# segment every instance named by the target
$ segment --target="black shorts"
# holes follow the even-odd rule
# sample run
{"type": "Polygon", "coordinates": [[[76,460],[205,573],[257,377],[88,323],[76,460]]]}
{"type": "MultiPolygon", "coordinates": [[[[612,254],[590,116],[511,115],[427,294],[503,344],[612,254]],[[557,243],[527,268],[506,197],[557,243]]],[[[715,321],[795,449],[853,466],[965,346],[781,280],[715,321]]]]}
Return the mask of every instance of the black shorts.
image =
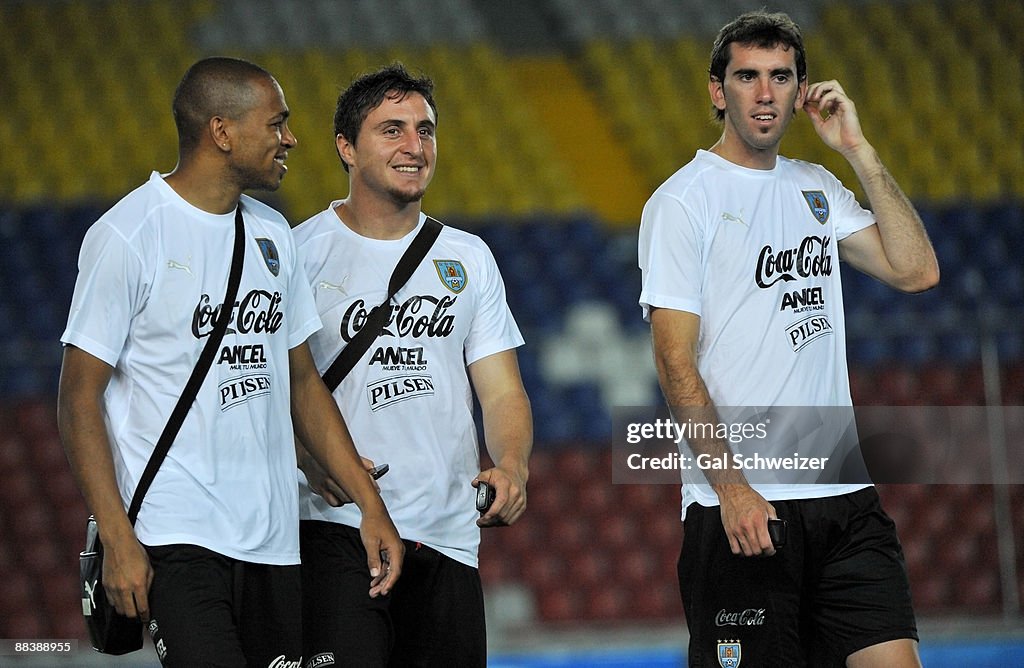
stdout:
{"type": "Polygon", "coordinates": [[[454,560],[424,545],[407,541],[401,577],[390,595],[371,599],[368,594],[370,583],[366,552],[357,529],[332,522],[302,521],[300,525],[303,598],[303,647],[307,668],[334,665],[366,668],[401,667],[424,667],[481,668],[486,666],[486,637],[482,589],[478,570],[454,560]]]}
{"type": "Polygon", "coordinates": [[[687,508],[679,567],[680,589],[690,635],[688,665],[695,668],[728,666],[730,658],[741,660],[732,664],[757,667],[844,666],[846,657],[853,652],[885,641],[918,637],[904,559],[892,520],[882,511],[876,490],[872,486],[844,496],[772,502],[779,517],[788,521],[788,542],[772,557],[747,557],[733,555],[721,523],[720,508],[692,504],[687,508]]]}
{"type": "Polygon", "coordinates": [[[166,545],[146,548],[154,571],[154,578],[149,594],[151,619],[147,627],[163,666],[189,668],[200,667],[266,667],[270,665],[299,668],[301,661],[301,582],[299,566],[277,566],[239,561],[194,545],[166,545]]]}

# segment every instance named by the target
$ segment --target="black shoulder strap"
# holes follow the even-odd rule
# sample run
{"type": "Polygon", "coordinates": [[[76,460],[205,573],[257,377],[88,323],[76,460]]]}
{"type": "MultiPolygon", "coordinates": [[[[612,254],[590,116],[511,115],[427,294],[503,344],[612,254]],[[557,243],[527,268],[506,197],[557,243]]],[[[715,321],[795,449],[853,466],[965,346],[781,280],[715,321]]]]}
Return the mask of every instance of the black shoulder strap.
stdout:
{"type": "Polygon", "coordinates": [[[342,350],[322,377],[329,390],[333,392],[376,339],[387,324],[391,313],[390,301],[394,296],[406,283],[429,250],[440,233],[443,226],[438,220],[428,216],[423,226],[397,264],[389,281],[388,294],[385,300],[371,311],[364,325],[342,350]]]}
{"type": "Polygon", "coordinates": [[[135,491],[128,512],[128,519],[134,525],[146,493],[169,450],[208,372],[214,357],[230,321],[241,278],[244,255],[245,237],[240,201],[235,214],[235,234],[232,259],[226,294],[213,329],[160,437],[135,491]]]}

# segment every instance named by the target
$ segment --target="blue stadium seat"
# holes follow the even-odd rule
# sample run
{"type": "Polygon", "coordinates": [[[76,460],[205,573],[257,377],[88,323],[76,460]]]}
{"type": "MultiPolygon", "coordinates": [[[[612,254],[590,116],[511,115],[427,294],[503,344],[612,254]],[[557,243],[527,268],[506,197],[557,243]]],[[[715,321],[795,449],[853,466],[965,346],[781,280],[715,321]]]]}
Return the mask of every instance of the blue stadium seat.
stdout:
{"type": "Polygon", "coordinates": [[[871,366],[876,365],[893,358],[891,347],[886,339],[874,337],[867,338],[852,338],[848,340],[848,358],[850,362],[871,366]]]}
{"type": "Polygon", "coordinates": [[[571,406],[578,417],[578,437],[590,441],[606,441],[611,433],[611,422],[610,417],[605,409],[600,387],[595,383],[590,382],[574,384],[566,387],[564,391],[565,406],[571,406]]]}
{"type": "Polygon", "coordinates": [[[918,334],[909,336],[900,337],[895,341],[897,355],[900,360],[915,366],[922,364],[938,357],[938,342],[931,336],[918,334]]]}
{"type": "Polygon", "coordinates": [[[1006,331],[997,335],[997,348],[1000,360],[1004,362],[1024,360],[1024,335],[1019,331],[1006,331]]]}
{"type": "Polygon", "coordinates": [[[963,247],[959,240],[955,236],[943,233],[941,236],[934,236],[932,240],[941,271],[957,271],[963,262],[963,247]]]}
{"type": "Polygon", "coordinates": [[[946,334],[939,336],[939,351],[943,358],[955,364],[962,364],[975,362],[979,359],[980,353],[978,337],[972,333],[960,333],[946,334]]]}

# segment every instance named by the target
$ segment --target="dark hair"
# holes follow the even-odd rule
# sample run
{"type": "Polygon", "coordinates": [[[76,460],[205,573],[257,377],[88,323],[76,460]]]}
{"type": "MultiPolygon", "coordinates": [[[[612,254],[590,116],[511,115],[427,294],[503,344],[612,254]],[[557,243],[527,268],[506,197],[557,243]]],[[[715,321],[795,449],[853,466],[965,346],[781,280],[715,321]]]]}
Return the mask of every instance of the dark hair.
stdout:
{"type": "MultiPolygon", "coordinates": [[[[434,84],[430,78],[423,75],[416,77],[410,74],[401,62],[395,62],[374,72],[364,74],[356,79],[338,97],[334,118],[334,128],[335,136],[340,135],[355,145],[363,122],[372,110],[379,106],[385,98],[401,100],[411,92],[422,95],[437,117],[437,110],[433,97],[434,84]]],[[[348,165],[342,160],[343,167],[348,172],[348,165]]]]}
{"type": "Polygon", "coordinates": [[[172,105],[172,110],[179,137],[179,151],[187,152],[197,146],[210,118],[217,116],[238,119],[255,105],[255,92],[250,83],[259,78],[274,79],[267,70],[248,61],[226,57],[211,57],[197,61],[186,71],[175,92],[172,105]]]}
{"type": "MultiPolygon", "coordinates": [[[[801,82],[806,79],[806,54],[799,26],[785,13],[770,13],[764,10],[759,10],[743,14],[724,26],[718,33],[711,51],[709,74],[711,78],[723,83],[731,54],[729,46],[733,43],[755,46],[759,48],[772,48],[780,45],[785,49],[794,49],[797,72],[797,80],[801,82]]],[[[724,111],[714,108],[715,118],[720,121],[724,119],[724,111]]]]}

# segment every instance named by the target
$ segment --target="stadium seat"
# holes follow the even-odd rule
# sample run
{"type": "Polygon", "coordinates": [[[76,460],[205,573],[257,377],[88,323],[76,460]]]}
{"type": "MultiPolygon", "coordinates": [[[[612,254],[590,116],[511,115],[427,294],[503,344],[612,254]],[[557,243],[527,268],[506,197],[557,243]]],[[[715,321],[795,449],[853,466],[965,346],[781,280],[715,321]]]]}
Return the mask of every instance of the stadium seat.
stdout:
{"type": "Polygon", "coordinates": [[[0,605],[6,611],[17,611],[18,614],[6,614],[0,618],[0,632],[6,638],[46,638],[48,629],[44,614],[39,605],[39,589],[28,575],[15,571],[0,579],[0,605]]]}
{"type": "Polygon", "coordinates": [[[630,603],[631,599],[629,592],[614,579],[604,581],[602,586],[591,590],[587,593],[582,618],[597,621],[609,621],[623,618],[634,619],[638,617],[638,611],[631,609],[630,603]]]}
{"type": "MultiPolygon", "coordinates": [[[[529,586],[536,592],[565,587],[568,580],[567,577],[577,571],[577,560],[567,561],[564,555],[548,551],[535,554],[523,560],[521,575],[525,584],[529,586]]],[[[580,554],[581,559],[587,552],[580,554]]]]}
{"type": "Polygon", "coordinates": [[[569,562],[571,566],[566,573],[568,585],[583,591],[592,591],[603,588],[610,580],[618,580],[620,572],[613,554],[603,548],[599,542],[595,541],[590,543],[569,562]]]}
{"type": "Polygon", "coordinates": [[[576,590],[569,590],[562,587],[556,587],[536,592],[539,600],[538,609],[540,618],[544,621],[556,623],[563,622],[577,622],[585,615],[585,602],[583,594],[576,590]]]}
{"type": "Polygon", "coordinates": [[[636,540],[639,528],[635,518],[627,517],[624,513],[606,512],[604,516],[597,520],[596,532],[599,543],[604,549],[620,549],[631,544],[636,540]]]}

